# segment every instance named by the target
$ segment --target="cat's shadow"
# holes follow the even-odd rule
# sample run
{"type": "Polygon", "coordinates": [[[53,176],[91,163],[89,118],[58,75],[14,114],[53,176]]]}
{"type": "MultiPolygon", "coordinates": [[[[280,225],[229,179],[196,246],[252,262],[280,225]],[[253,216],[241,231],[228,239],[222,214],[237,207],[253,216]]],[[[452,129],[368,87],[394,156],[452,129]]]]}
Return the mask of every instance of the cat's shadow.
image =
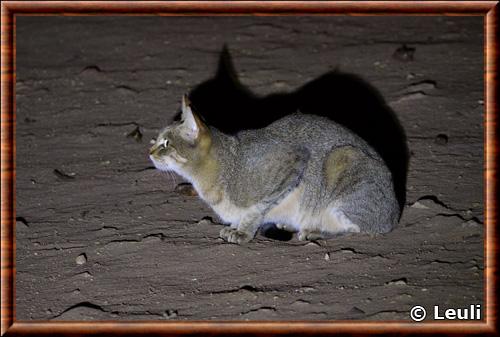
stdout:
{"type": "MultiPolygon", "coordinates": [[[[338,71],[329,71],[292,92],[271,94],[262,98],[254,94],[240,82],[228,50],[225,45],[220,54],[218,67],[215,76],[192,89],[189,96],[193,107],[206,123],[226,133],[233,133],[245,129],[261,128],[282,117],[300,110],[303,113],[325,116],[351,130],[360,136],[376,150],[385,161],[393,176],[396,194],[401,210],[405,203],[406,183],[409,154],[404,130],[394,113],[377,90],[359,76],[338,71]]],[[[273,225],[263,226],[263,234],[271,238],[281,240],[290,240],[293,234],[276,229],[273,225]]],[[[180,112],[175,118],[180,119],[180,112]]]]}

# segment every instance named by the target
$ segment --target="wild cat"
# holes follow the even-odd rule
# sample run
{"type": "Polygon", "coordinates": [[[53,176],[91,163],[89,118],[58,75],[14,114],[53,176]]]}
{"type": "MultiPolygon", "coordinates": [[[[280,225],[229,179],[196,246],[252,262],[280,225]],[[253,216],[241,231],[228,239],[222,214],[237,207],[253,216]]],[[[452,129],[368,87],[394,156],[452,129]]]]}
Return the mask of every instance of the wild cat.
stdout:
{"type": "Polygon", "coordinates": [[[220,237],[229,242],[241,244],[252,240],[261,224],[276,223],[278,228],[298,233],[298,240],[313,240],[347,232],[385,233],[391,230],[398,222],[400,210],[395,195],[391,174],[378,154],[362,139],[347,129],[324,117],[295,113],[282,118],[261,129],[245,130],[232,135],[226,134],[204,123],[191,107],[185,95],[182,100],[182,120],[166,127],[160,133],[150,151],[150,157],[157,169],[175,172],[191,182],[198,194],[227,225],[220,232],[220,237]]]}

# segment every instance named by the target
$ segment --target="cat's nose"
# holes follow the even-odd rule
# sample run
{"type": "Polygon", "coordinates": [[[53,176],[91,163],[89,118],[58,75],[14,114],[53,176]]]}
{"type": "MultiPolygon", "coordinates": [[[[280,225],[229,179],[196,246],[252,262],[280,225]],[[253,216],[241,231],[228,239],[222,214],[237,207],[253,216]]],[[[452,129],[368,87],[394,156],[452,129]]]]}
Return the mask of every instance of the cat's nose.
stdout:
{"type": "Polygon", "coordinates": [[[156,146],[152,146],[154,147],[151,147],[149,151],[149,155],[153,155],[156,151],[158,147],[156,146]]]}

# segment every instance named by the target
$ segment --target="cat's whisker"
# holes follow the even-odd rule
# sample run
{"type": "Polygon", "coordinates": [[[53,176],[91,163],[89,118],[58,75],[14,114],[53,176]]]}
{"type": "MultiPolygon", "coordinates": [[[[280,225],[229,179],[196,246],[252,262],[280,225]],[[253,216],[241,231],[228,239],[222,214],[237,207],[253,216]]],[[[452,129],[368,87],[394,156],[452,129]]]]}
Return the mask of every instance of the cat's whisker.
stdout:
{"type": "Polygon", "coordinates": [[[172,188],[175,188],[177,186],[177,182],[174,174],[172,171],[168,171],[168,173],[171,179],[172,184],[173,184],[172,188]]]}
{"type": "Polygon", "coordinates": [[[177,175],[173,172],[172,171],[172,175],[175,185],[179,184],[178,183],[177,178],[177,175]]]}
{"type": "Polygon", "coordinates": [[[163,171],[164,175],[168,176],[169,182],[170,180],[170,186],[171,184],[170,188],[172,189],[175,188],[175,181],[173,180],[171,171],[163,171]]]}

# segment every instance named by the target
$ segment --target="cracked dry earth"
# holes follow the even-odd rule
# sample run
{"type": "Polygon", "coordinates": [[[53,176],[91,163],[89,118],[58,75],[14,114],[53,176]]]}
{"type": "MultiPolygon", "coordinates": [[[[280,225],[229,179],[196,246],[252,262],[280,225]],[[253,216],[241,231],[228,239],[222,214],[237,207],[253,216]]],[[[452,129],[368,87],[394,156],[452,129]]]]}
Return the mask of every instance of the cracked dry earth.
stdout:
{"type": "Polygon", "coordinates": [[[416,304],[429,308],[436,304],[451,308],[484,303],[483,150],[483,23],[478,17],[22,17],[17,17],[16,148],[16,312],[18,320],[354,320],[409,320],[409,309],[416,304]],[[407,189],[407,202],[399,227],[389,234],[375,237],[360,234],[319,242],[277,241],[259,234],[252,243],[240,247],[217,239],[221,228],[211,210],[181,184],[181,178],[153,170],[147,155],[149,141],[177,110],[182,93],[212,76],[222,44],[227,43],[242,82],[259,94],[292,90],[336,67],[360,75],[379,90],[405,127],[411,152],[407,189]],[[404,57],[395,57],[395,50],[416,48],[404,57]]]}

